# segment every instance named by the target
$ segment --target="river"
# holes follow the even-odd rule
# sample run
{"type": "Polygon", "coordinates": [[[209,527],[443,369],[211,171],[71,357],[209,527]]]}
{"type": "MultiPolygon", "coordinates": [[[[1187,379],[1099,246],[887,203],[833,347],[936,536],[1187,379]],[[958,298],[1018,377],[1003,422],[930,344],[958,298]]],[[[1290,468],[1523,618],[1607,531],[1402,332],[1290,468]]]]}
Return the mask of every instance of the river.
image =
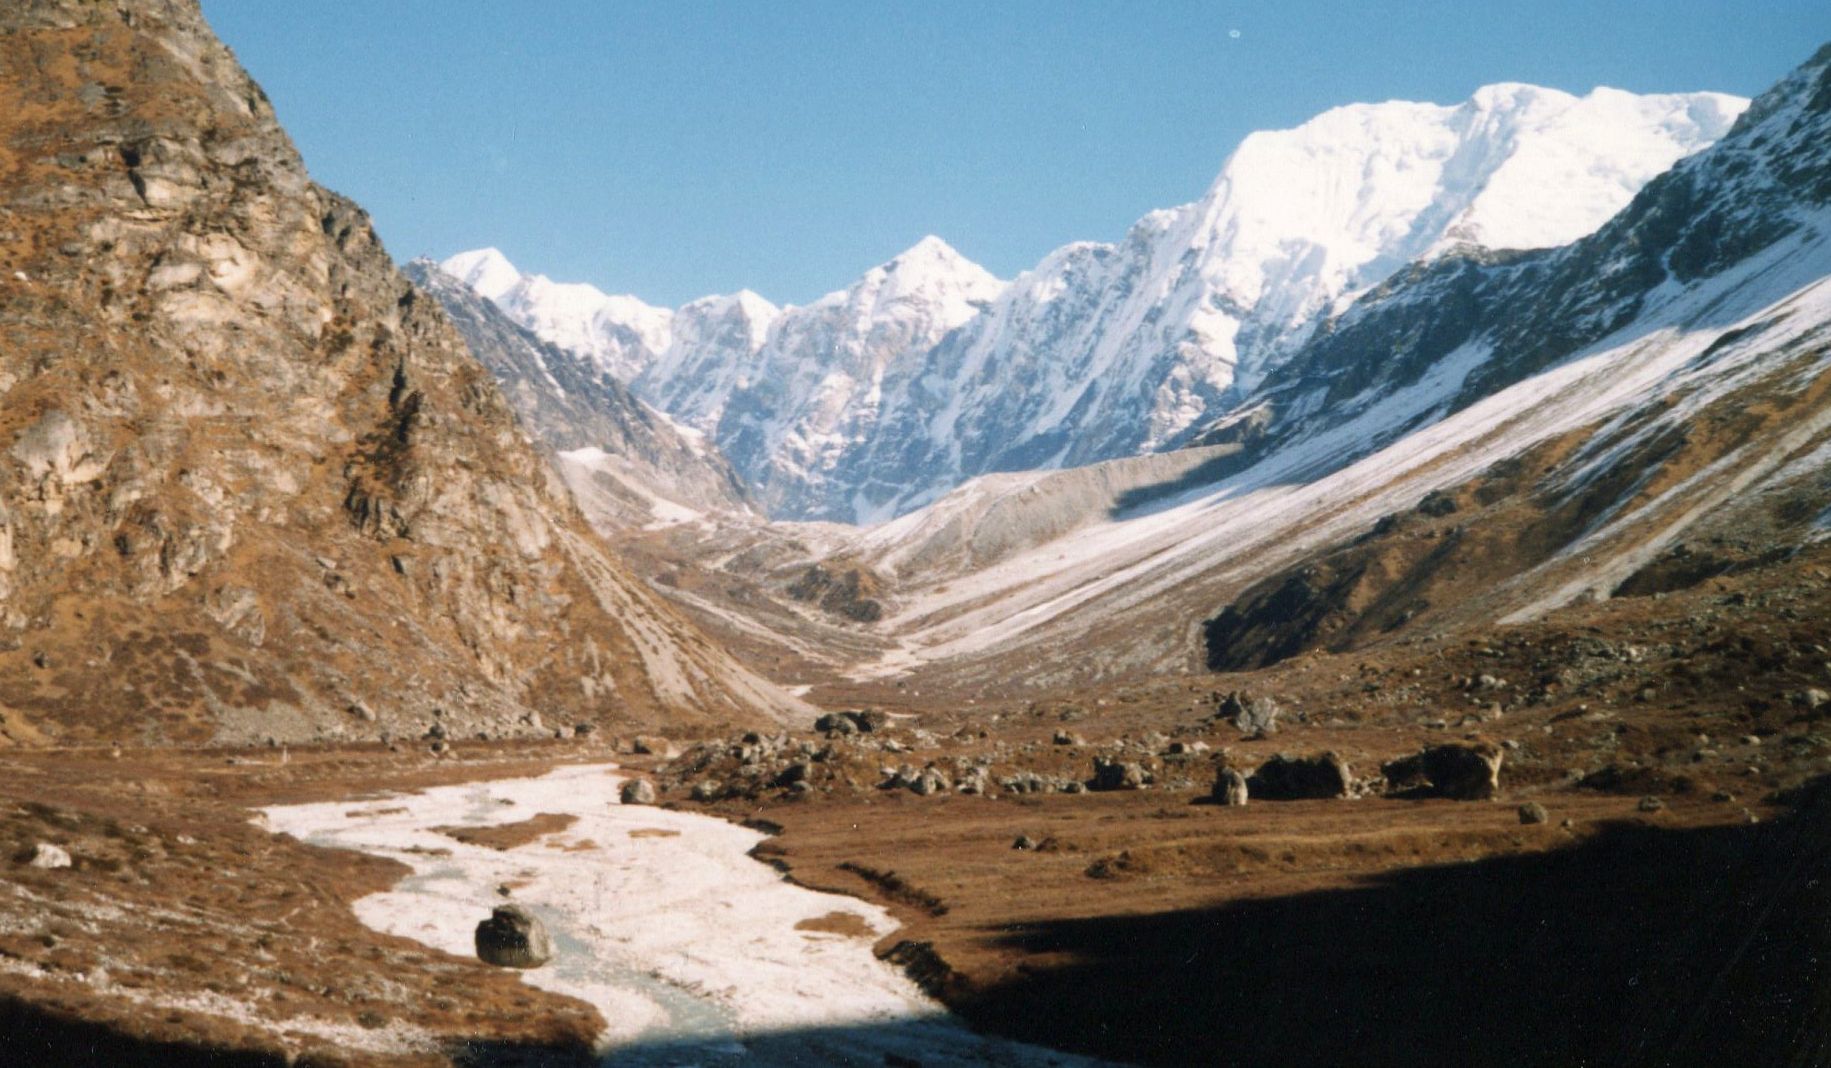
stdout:
{"type": "Polygon", "coordinates": [[[976,1035],[870,950],[897,926],[886,910],[859,900],[800,888],[746,854],[764,835],[716,818],[618,802],[620,775],[612,764],[562,767],[544,776],[449,786],[375,800],[266,808],[266,826],[317,845],[357,850],[398,859],[414,872],[389,891],[361,898],[353,907],[364,924],[453,954],[473,956],[473,930],[495,905],[511,900],[533,909],[554,936],[555,957],[547,966],[518,973],[526,983],[593,1003],[609,1025],[601,1040],[606,1065],[897,1065],[1092,1066],[1093,1060],[976,1035]],[[569,827],[507,850],[462,843],[431,828],[517,823],[546,812],[577,817],[569,827]]]}

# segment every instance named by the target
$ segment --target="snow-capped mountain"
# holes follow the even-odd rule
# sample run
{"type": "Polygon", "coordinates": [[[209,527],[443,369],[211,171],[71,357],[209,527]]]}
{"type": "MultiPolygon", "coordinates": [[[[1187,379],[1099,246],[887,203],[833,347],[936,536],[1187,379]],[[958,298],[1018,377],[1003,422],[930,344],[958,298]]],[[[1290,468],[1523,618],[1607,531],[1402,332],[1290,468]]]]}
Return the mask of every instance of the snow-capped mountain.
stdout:
{"type": "Polygon", "coordinates": [[[1119,245],[1077,244],[1060,249],[1014,282],[997,305],[888,384],[880,433],[845,474],[859,490],[849,509],[860,521],[900,514],[976,473],[1074,465],[1180,445],[1194,427],[1249,389],[1307,338],[1321,319],[1408,262],[1464,245],[1504,248],[1550,247],[1581,237],[1616,213],[1647,180],[1723,134],[1747,101],[1718,94],[1639,96],[1601,88],[1584,97],[1521,85],[1495,85],[1454,107],[1402,102],[1336,108],[1293,130],[1248,136],[1201,201],[1144,217],[1119,245]]]}
{"type": "Polygon", "coordinates": [[[736,294],[704,297],[684,305],[675,313],[671,340],[666,349],[637,379],[656,405],[683,422],[704,430],[715,430],[731,395],[747,386],[756,373],[756,358],[782,310],[747,289],[736,294]]]}
{"type": "Polygon", "coordinates": [[[1119,244],[1076,243],[1058,249],[1007,287],[933,237],[807,308],[775,309],[751,295],[697,302],[674,315],[590,290],[521,276],[488,250],[452,258],[444,266],[547,340],[586,352],[658,406],[714,437],[772,515],[866,522],[908,512],[976,474],[1075,465],[1178,446],[1261,381],[1335,312],[1407,264],[1467,248],[1516,249],[1560,246],[1591,231],[1620,209],[1652,177],[1723,135],[1747,101],[1715,93],[1638,95],[1602,88],[1582,97],[1514,83],[1485,87],[1457,106],[1402,102],[1338,107],[1295,129],[1248,136],[1200,201],[1145,216],[1119,244]]]}
{"type": "Polygon", "coordinates": [[[626,297],[610,297],[587,285],[560,285],[538,275],[521,275],[493,248],[460,254],[439,265],[543,339],[583,354],[683,423],[711,435],[773,515],[817,515],[828,511],[828,475],[871,439],[885,376],[893,363],[927,351],[950,331],[976,316],[1001,292],[1005,284],[936,237],[930,236],[850,284],[803,307],[778,308],[752,292],[701,298],[671,313],[626,297]]]}
{"type": "Polygon", "coordinates": [[[454,255],[439,265],[446,273],[462,281],[542,339],[584,355],[604,371],[627,383],[641,372],[667,347],[674,312],[654,307],[630,295],[608,295],[586,283],[557,283],[542,275],[522,275],[499,250],[488,248],[454,255]]]}
{"type": "Polygon", "coordinates": [[[909,687],[977,693],[1019,677],[1028,685],[1082,684],[1112,673],[1249,668],[1314,648],[1349,649],[1403,635],[1532,622],[1570,604],[1685,589],[1731,570],[1785,561],[1831,537],[1831,347],[1831,45],[1752,104],[1719,143],[1675,164],[1596,231],[1560,248],[1504,252],[1466,248],[1404,269],[1322,328],[1188,448],[1152,461],[1185,460],[1158,471],[1131,459],[1060,472],[981,477],[906,518],[858,532],[832,556],[883,575],[892,607],[875,627],[889,650],[867,674],[902,677],[909,687]]]}
{"type": "MultiPolygon", "coordinates": [[[[694,424],[709,432],[748,479],[769,515],[814,517],[834,513],[837,496],[850,493],[850,484],[832,485],[833,473],[852,461],[875,436],[885,377],[898,362],[930,349],[952,330],[978,315],[1006,285],[932,235],[890,261],[871,270],[846,289],[831,293],[807,306],[784,310],[729,392],[715,422],[703,416],[694,424]]],[[[637,378],[636,389],[659,399],[665,394],[657,375],[637,378]]]]}

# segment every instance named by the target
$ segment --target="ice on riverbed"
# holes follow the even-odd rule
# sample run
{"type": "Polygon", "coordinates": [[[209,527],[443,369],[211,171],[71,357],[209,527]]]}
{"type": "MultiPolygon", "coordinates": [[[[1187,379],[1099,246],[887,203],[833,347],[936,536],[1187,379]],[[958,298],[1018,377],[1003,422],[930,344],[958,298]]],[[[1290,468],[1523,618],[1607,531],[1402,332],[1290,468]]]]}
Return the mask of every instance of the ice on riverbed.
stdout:
{"type": "Polygon", "coordinates": [[[885,1053],[917,1058],[924,1064],[1088,1064],[1079,1058],[976,1036],[952,1019],[898,970],[873,956],[871,944],[897,927],[885,910],[857,900],[799,888],[747,854],[764,836],[719,819],[617,802],[618,776],[611,765],[565,767],[542,777],[441,787],[388,799],[267,808],[267,827],[317,844],[386,855],[410,865],[415,873],[390,891],[361,898],[354,908],[365,925],[459,955],[472,956],[474,928],[502,898],[500,886],[546,921],[557,948],[549,966],[517,974],[532,985],[591,1002],[609,1023],[604,1042],[616,1063],[685,1063],[884,1063],[885,1053]],[[507,851],[465,844],[429,829],[437,826],[515,823],[544,812],[577,816],[570,828],[507,851]],[[875,934],[868,938],[797,929],[796,924],[838,912],[854,916],[875,934]]]}

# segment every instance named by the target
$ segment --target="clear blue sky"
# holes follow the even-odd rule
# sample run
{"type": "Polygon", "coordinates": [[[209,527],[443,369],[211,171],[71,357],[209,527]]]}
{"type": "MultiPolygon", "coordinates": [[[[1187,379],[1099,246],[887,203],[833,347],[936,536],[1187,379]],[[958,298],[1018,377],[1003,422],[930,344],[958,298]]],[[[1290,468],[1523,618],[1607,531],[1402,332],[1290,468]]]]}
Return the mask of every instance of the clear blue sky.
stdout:
{"type": "Polygon", "coordinates": [[[1753,96],[1831,37],[1831,3],[1820,0],[1302,2],[1258,0],[1249,3],[797,0],[793,2],[545,0],[202,0],[207,16],[268,92],[318,180],[364,203],[397,259],[496,244],[523,268],[667,304],[747,286],[778,302],[808,302],[932,232],[1006,278],[1070,239],[1116,240],[1140,214],[1199,197],[1237,141],[1253,129],[1287,127],[1335,104],[1398,98],[1456,102],[1484,83],[1521,80],[1582,93],[1599,83],[1636,91],[1719,90],[1753,96]]]}

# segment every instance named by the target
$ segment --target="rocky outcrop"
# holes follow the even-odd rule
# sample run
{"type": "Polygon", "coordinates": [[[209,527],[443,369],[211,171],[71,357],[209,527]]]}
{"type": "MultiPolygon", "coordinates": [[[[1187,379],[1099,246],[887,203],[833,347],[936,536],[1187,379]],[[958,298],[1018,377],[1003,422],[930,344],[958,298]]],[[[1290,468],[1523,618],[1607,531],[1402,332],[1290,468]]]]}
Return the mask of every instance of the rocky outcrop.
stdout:
{"type": "Polygon", "coordinates": [[[35,844],[26,861],[29,867],[41,869],[55,869],[70,868],[73,863],[72,858],[67,850],[55,844],[40,842],[35,844]]]}
{"type": "Polygon", "coordinates": [[[552,942],[543,922],[530,911],[518,905],[497,906],[489,919],[479,923],[475,931],[474,942],[478,958],[487,963],[501,967],[536,968],[548,962],[553,954],[552,942]]]}
{"type": "Polygon", "coordinates": [[[1274,755],[1258,767],[1247,780],[1251,795],[1267,799],[1284,800],[1344,798],[1352,796],[1353,780],[1350,767],[1334,752],[1302,757],[1286,754],[1274,755]]]}
{"type": "Polygon", "coordinates": [[[1455,743],[1429,747],[1415,754],[1384,764],[1381,769],[1389,791],[1444,797],[1462,800],[1488,800],[1499,794],[1499,774],[1504,754],[1500,747],[1488,741],[1469,744],[1455,743]]]}
{"type": "Polygon", "coordinates": [[[1093,776],[1087,785],[1090,790],[1100,791],[1139,790],[1151,784],[1154,779],[1152,772],[1141,763],[1096,756],[1093,760],[1093,776]]]}
{"type": "Polygon", "coordinates": [[[0,445],[0,703],[54,742],[128,737],[156,743],[419,734],[436,709],[459,735],[520,732],[530,710],[615,722],[753,720],[795,704],[741,669],[636,583],[586,528],[568,494],[439,308],[399,276],[360,208],[313,183],[264,96],[207,28],[194,0],[28,0],[0,10],[0,61],[17,75],[0,87],[0,445]]]}
{"type": "Polygon", "coordinates": [[[815,720],[814,728],[817,732],[833,735],[846,735],[856,733],[869,733],[883,730],[890,723],[888,715],[880,710],[868,709],[825,713],[815,720]]]}
{"type": "Polygon", "coordinates": [[[1244,735],[1263,737],[1277,731],[1277,720],[1281,710],[1275,699],[1264,695],[1254,696],[1238,692],[1231,692],[1224,696],[1216,716],[1226,720],[1244,735]]]}
{"type": "Polygon", "coordinates": [[[788,595],[798,601],[814,604],[827,613],[859,623],[873,623],[884,617],[882,580],[866,569],[837,562],[810,565],[787,590],[788,595]]]}
{"type": "Polygon", "coordinates": [[[1243,806],[1249,803],[1249,785],[1247,779],[1239,770],[1232,768],[1223,768],[1218,774],[1212,790],[1212,798],[1216,803],[1229,806],[1243,806]]]}

